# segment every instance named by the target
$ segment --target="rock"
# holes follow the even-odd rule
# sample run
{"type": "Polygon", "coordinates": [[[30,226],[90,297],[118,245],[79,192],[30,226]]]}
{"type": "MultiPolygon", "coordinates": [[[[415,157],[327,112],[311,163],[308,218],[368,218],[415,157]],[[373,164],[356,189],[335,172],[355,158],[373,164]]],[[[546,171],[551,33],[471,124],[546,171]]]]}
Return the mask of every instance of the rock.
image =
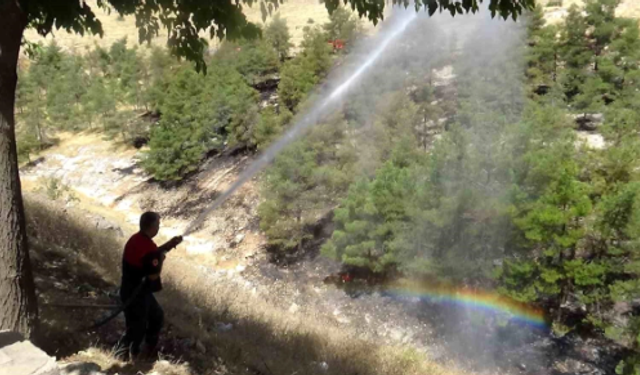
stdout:
{"type": "Polygon", "coordinates": [[[526,371],[527,370],[527,366],[523,363],[519,363],[521,364],[518,364],[518,368],[523,371],[526,371]]]}
{"type": "Polygon", "coordinates": [[[566,301],[560,306],[561,309],[572,315],[582,315],[586,314],[586,305],[579,300],[575,294],[569,294],[566,301]]]}
{"type": "Polygon", "coordinates": [[[604,114],[591,114],[585,113],[583,114],[578,114],[572,116],[577,125],[579,129],[589,131],[594,131],[603,123],[604,119],[604,114]]]}
{"type": "Polygon", "coordinates": [[[219,332],[226,332],[232,330],[233,326],[231,323],[225,323],[219,322],[215,324],[216,330],[219,332]]]}
{"type": "Polygon", "coordinates": [[[182,347],[186,352],[195,346],[195,342],[194,340],[190,338],[187,338],[180,341],[181,348],[182,347]]]}
{"type": "Polygon", "coordinates": [[[148,137],[147,137],[138,136],[133,139],[133,145],[136,149],[140,149],[141,148],[148,143],[149,139],[148,137]]]}
{"type": "Polygon", "coordinates": [[[549,85],[543,84],[539,84],[534,90],[534,92],[538,95],[545,95],[549,92],[551,88],[549,85]]]}
{"type": "Polygon", "coordinates": [[[319,362],[318,365],[319,369],[323,371],[327,371],[329,368],[329,366],[327,362],[323,361],[321,362],[319,362]]]}
{"type": "Polygon", "coordinates": [[[72,363],[63,365],[60,366],[60,375],[104,375],[101,371],[101,367],[93,362],[80,362],[76,363],[72,363]]]}
{"type": "Polygon", "coordinates": [[[232,249],[233,248],[237,246],[242,242],[245,237],[245,234],[241,233],[239,235],[238,233],[230,243],[229,245],[232,249]]]}
{"type": "Polygon", "coordinates": [[[202,354],[206,354],[206,348],[203,343],[199,340],[196,340],[196,344],[195,345],[197,350],[202,354]]]}
{"type": "Polygon", "coordinates": [[[390,332],[389,336],[394,340],[397,341],[402,341],[403,337],[404,337],[404,333],[402,330],[394,328],[393,328],[389,330],[390,332]]]}
{"type": "Polygon", "coordinates": [[[87,215],[87,218],[95,223],[96,229],[101,230],[106,230],[115,232],[119,236],[123,236],[123,232],[119,225],[108,220],[103,217],[99,216],[87,215]]]}
{"type": "Polygon", "coordinates": [[[365,322],[368,324],[370,324],[372,319],[371,318],[370,314],[366,313],[364,317],[365,318],[365,322]]]}
{"type": "Polygon", "coordinates": [[[296,303],[292,303],[292,304],[289,309],[288,308],[289,313],[294,314],[298,311],[299,311],[299,307],[296,303]]]}
{"type": "Polygon", "coordinates": [[[578,142],[582,142],[585,146],[589,148],[598,150],[606,148],[606,142],[604,138],[601,134],[596,133],[592,133],[578,132],[578,142]]]}
{"type": "Polygon", "coordinates": [[[563,361],[556,362],[553,367],[559,374],[584,375],[604,375],[607,373],[605,371],[596,367],[592,365],[575,359],[570,358],[563,361]]]}
{"type": "Polygon", "coordinates": [[[20,333],[11,331],[0,331],[0,349],[6,346],[11,345],[20,341],[23,341],[23,337],[20,333]]]}
{"type": "Polygon", "coordinates": [[[632,304],[628,302],[624,301],[619,301],[614,303],[613,310],[616,314],[626,314],[632,311],[633,309],[632,304]]]}
{"type": "Polygon", "coordinates": [[[0,375],[59,375],[60,373],[55,358],[51,357],[28,341],[23,339],[18,333],[7,331],[0,331],[0,375]]]}

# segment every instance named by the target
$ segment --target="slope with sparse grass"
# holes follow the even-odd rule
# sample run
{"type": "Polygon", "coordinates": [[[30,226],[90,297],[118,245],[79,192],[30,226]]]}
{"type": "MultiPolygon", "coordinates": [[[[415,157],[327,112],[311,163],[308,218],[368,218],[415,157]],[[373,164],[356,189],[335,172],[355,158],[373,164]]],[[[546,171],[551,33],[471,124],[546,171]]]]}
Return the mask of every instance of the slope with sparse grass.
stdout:
{"type": "MultiPolygon", "coordinates": [[[[585,3],[585,0],[539,0],[536,2],[544,7],[547,19],[552,23],[559,23],[566,17],[567,11],[572,5],[576,5],[579,7],[583,7],[585,3]]],[[[617,16],[621,17],[640,18],[640,3],[636,0],[622,0],[616,12],[617,16]]]]}
{"type": "MultiPolygon", "coordinates": [[[[117,13],[97,7],[95,0],[86,1],[93,9],[97,9],[96,14],[103,25],[104,37],[73,34],[60,30],[46,37],[41,37],[34,29],[28,29],[25,33],[25,39],[31,42],[40,42],[47,43],[54,40],[63,48],[81,53],[95,44],[108,48],[115,42],[123,38],[128,38],[130,42],[137,42],[138,31],[135,25],[135,18],[131,16],[120,17],[117,13]]],[[[274,14],[279,13],[286,21],[291,31],[292,43],[298,47],[303,38],[303,28],[311,22],[315,24],[324,24],[328,19],[328,14],[324,4],[316,0],[286,0],[274,14]]],[[[259,7],[256,3],[253,7],[245,6],[244,11],[250,21],[263,26],[262,16],[259,7]]],[[[166,45],[166,30],[161,30],[160,34],[152,40],[152,44],[162,46],[166,45]]],[[[220,43],[216,40],[209,39],[210,47],[215,47],[220,43]]]]}
{"type": "MultiPolygon", "coordinates": [[[[224,363],[238,373],[257,374],[390,374],[405,375],[418,374],[451,375],[464,373],[451,366],[437,365],[426,360],[424,355],[409,347],[381,345],[358,338],[355,333],[338,327],[323,316],[293,316],[271,305],[239,284],[217,278],[198,265],[176,258],[168,262],[165,268],[163,282],[166,288],[158,295],[173,329],[181,336],[199,340],[208,354],[200,358],[212,357],[213,362],[200,363],[197,369],[204,373],[216,374],[211,365],[224,363]]],[[[122,240],[105,231],[98,231],[89,224],[82,212],[63,208],[36,195],[29,194],[25,197],[29,231],[36,249],[51,248],[80,255],[100,275],[115,286],[118,281],[122,240]]],[[[67,334],[74,335],[70,329],[67,334]]]]}

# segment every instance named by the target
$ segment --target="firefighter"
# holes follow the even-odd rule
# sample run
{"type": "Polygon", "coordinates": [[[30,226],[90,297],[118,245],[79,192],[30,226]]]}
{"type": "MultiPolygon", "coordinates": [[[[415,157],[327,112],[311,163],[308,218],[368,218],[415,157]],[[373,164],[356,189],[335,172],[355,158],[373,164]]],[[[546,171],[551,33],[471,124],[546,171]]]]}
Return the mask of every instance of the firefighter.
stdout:
{"type": "Polygon", "coordinates": [[[125,245],[122,266],[122,278],[120,292],[120,297],[124,306],[126,329],[125,334],[118,344],[116,355],[124,360],[135,359],[140,353],[140,346],[145,340],[147,355],[152,356],[157,354],[158,337],[163,324],[164,312],[152,294],[162,289],[160,275],[165,254],[182,242],[182,236],[174,237],[159,248],[152,239],[159,233],[160,221],[160,215],[154,212],[146,212],[140,216],[140,231],[132,236],[125,245]]]}

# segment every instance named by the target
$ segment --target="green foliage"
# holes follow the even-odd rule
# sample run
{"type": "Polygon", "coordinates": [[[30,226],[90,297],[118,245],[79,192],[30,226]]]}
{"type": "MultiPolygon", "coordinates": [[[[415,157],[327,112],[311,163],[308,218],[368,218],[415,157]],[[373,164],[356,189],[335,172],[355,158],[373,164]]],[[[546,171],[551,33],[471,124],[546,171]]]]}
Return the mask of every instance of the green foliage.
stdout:
{"type": "Polygon", "coordinates": [[[300,59],[294,59],[284,64],[281,71],[281,78],[278,90],[279,99],[284,106],[293,111],[297,108],[298,104],[304,100],[308,94],[315,86],[318,82],[318,78],[312,71],[307,70],[300,59]]]}
{"type": "Polygon", "coordinates": [[[244,41],[240,41],[236,43],[230,42],[224,43],[221,48],[216,54],[216,60],[220,60],[234,67],[238,72],[244,76],[249,84],[255,84],[259,82],[268,74],[277,72],[279,67],[278,51],[266,40],[262,39],[260,40],[244,41]]]}
{"type": "Polygon", "coordinates": [[[272,142],[276,140],[282,133],[286,125],[290,122],[294,115],[287,109],[283,108],[276,109],[272,107],[268,107],[262,110],[259,122],[256,125],[255,129],[252,134],[251,143],[256,145],[258,149],[264,149],[272,142]]]}
{"type": "Polygon", "coordinates": [[[146,155],[142,164],[147,172],[151,173],[157,180],[179,180],[188,173],[195,171],[206,150],[211,146],[211,141],[208,141],[208,135],[203,128],[196,128],[194,123],[186,123],[163,121],[152,129],[149,145],[150,149],[146,155]]]}
{"type": "Polygon", "coordinates": [[[340,40],[348,44],[354,41],[358,37],[361,32],[361,28],[357,17],[349,10],[343,7],[339,7],[330,14],[329,22],[322,26],[326,35],[328,41],[340,40]]]}
{"type": "MultiPolygon", "coordinates": [[[[545,109],[531,111],[514,135],[513,150],[518,152],[513,159],[513,204],[510,211],[517,229],[514,256],[505,260],[495,274],[501,292],[522,301],[542,304],[553,311],[554,326],[562,326],[570,313],[562,308],[562,302],[572,298],[585,308],[587,316],[576,328],[591,328],[622,345],[635,350],[640,329],[634,312],[626,322],[616,319],[611,309],[614,303],[628,303],[640,297],[640,285],[637,280],[640,270],[639,254],[640,216],[637,212],[640,202],[638,138],[638,97],[636,93],[637,57],[640,52],[637,22],[615,17],[618,0],[591,0],[586,3],[584,16],[579,8],[572,6],[563,26],[559,26],[560,39],[556,38],[557,28],[534,22],[529,29],[528,78],[533,85],[547,84],[552,90],[544,96],[534,97],[545,109]],[[604,123],[599,129],[608,145],[602,150],[587,150],[576,147],[563,113],[567,104],[574,110],[582,112],[600,112],[604,114],[604,123]],[[556,95],[556,76],[563,95],[556,95]]],[[[617,374],[638,374],[638,352],[621,362],[616,369],[617,374]]]]}
{"type": "Polygon", "coordinates": [[[294,112],[300,102],[301,103],[320,80],[328,70],[332,62],[331,51],[330,45],[326,43],[327,37],[322,31],[320,27],[310,27],[306,26],[304,32],[304,38],[301,44],[302,51],[294,58],[284,64],[280,73],[281,79],[278,88],[279,101],[290,110],[294,112]]]}
{"type": "Polygon", "coordinates": [[[44,177],[39,179],[40,186],[39,190],[45,193],[50,200],[58,200],[64,198],[68,202],[73,201],[77,201],[78,199],[73,192],[69,186],[63,183],[62,179],[55,177],[44,177]]]}
{"type": "Polygon", "coordinates": [[[405,200],[414,188],[407,169],[399,167],[391,162],[387,162],[372,181],[362,180],[353,184],[350,188],[346,197],[340,204],[340,208],[336,209],[334,219],[336,227],[331,240],[323,246],[322,252],[326,255],[341,261],[345,264],[368,268],[375,272],[384,272],[398,264],[397,253],[398,249],[394,241],[397,234],[407,219],[407,210],[404,206],[405,200]]]}
{"type": "Polygon", "coordinates": [[[332,63],[331,51],[331,47],[327,42],[327,36],[323,31],[321,27],[313,27],[305,26],[303,33],[303,40],[301,43],[301,51],[298,57],[303,68],[311,72],[315,75],[321,77],[327,72],[332,63]]]}
{"type": "Polygon", "coordinates": [[[185,175],[195,170],[205,153],[222,146],[226,134],[231,143],[247,143],[251,141],[255,125],[258,121],[257,94],[237,71],[225,65],[217,64],[205,78],[189,67],[183,67],[168,81],[165,97],[159,107],[162,117],[161,124],[152,131],[149,145],[150,149],[145,158],[144,167],[159,180],[179,180],[185,175]]]}
{"type": "Polygon", "coordinates": [[[290,51],[293,45],[290,41],[291,37],[285,20],[283,19],[277,14],[266,27],[263,34],[265,39],[275,51],[281,62],[284,62],[290,55],[290,51]]]}
{"type": "Polygon", "coordinates": [[[573,5],[569,10],[568,14],[565,20],[565,24],[561,31],[560,42],[560,54],[565,65],[565,69],[560,80],[563,86],[565,91],[570,98],[579,92],[579,88],[585,79],[585,74],[584,69],[589,62],[592,56],[589,50],[588,42],[585,37],[588,26],[585,19],[580,10],[577,6],[573,5]]]}
{"type": "Polygon", "coordinates": [[[18,159],[20,163],[29,162],[31,161],[31,156],[41,150],[41,146],[36,136],[36,133],[27,131],[22,134],[17,134],[18,139],[17,144],[18,159]]]}
{"type": "MultiPolygon", "coordinates": [[[[415,5],[418,10],[424,8],[431,16],[437,11],[447,11],[452,15],[478,11],[483,0],[472,0],[460,2],[453,2],[449,0],[418,0],[415,5]]],[[[526,10],[534,9],[535,5],[535,0],[513,0],[507,1],[489,0],[488,8],[491,13],[492,17],[498,15],[505,19],[511,17],[515,20],[526,10]]],[[[350,7],[356,10],[360,17],[366,17],[373,22],[376,23],[383,18],[384,12],[384,3],[358,0],[349,0],[350,7]]],[[[338,0],[325,0],[325,4],[330,13],[339,8],[343,3],[338,0]]],[[[407,6],[406,2],[399,0],[393,0],[391,3],[398,6],[407,6]]]]}
{"type": "Polygon", "coordinates": [[[118,83],[118,89],[121,90],[124,102],[133,105],[137,107],[142,105],[144,93],[143,92],[143,83],[147,78],[147,66],[143,63],[142,58],[136,48],[127,48],[127,39],[123,38],[112,45],[108,54],[108,69],[105,73],[106,76],[114,80],[118,83]]]}
{"type": "Polygon", "coordinates": [[[276,159],[273,165],[266,173],[262,194],[265,200],[259,207],[260,225],[268,237],[270,245],[281,251],[300,250],[306,240],[312,239],[312,226],[327,213],[327,204],[334,201],[347,189],[352,177],[352,169],[354,162],[353,150],[344,141],[344,122],[338,118],[327,123],[317,125],[308,136],[285,149],[276,159]]]}

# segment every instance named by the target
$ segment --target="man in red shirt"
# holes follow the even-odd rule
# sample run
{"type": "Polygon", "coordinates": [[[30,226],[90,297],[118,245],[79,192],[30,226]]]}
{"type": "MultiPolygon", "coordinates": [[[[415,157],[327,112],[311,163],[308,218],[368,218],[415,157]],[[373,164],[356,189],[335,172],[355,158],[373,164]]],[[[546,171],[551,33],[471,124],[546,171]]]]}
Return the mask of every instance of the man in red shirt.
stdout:
{"type": "Polygon", "coordinates": [[[162,309],[152,294],[162,289],[160,275],[165,254],[177,246],[182,241],[182,237],[175,237],[163,245],[159,247],[154,243],[153,238],[158,234],[160,225],[160,216],[154,212],[145,212],[140,219],[140,231],[132,236],[125,245],[123,256],[122,271],[122,281],[120,291],[120,296],[125,308],[126,333],[118,345],[116,354],[123,359],[134,358],[140,353],[140,345],[144,339],[149,352],[155,352],[158,342],[158,336],[163,324],[164,314],[162,309]]]}

